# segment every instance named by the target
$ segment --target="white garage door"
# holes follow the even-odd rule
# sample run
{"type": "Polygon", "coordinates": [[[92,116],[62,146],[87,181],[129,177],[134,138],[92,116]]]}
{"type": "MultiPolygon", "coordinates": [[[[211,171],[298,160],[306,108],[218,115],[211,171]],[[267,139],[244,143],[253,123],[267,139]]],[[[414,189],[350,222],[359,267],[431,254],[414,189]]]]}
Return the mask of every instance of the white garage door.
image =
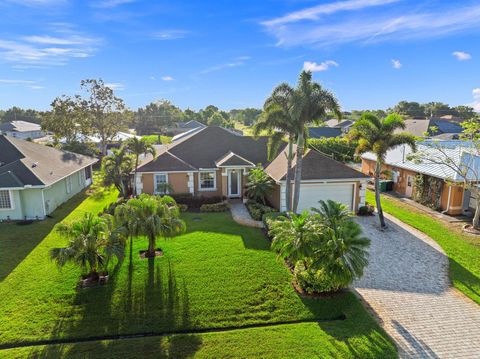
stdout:
{"type": "Polygon", "coordinates": [[[341,184],[302,184],[300,188],[300,196],[299,200],[298,211],[309,210],[313,207],[319,208],[319,200],[333,200],[344,204],[351,210],[353,210],[353,202],[354,184],[350,183],[343,183],[341,184]]]}

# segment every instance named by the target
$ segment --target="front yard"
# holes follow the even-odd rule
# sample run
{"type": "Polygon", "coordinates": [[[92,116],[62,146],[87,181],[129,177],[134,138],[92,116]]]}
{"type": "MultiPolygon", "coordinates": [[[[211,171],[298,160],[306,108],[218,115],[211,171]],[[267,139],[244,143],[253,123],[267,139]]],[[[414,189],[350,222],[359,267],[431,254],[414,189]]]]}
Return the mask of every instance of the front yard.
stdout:
{"type": "MultiPolygon", "coordinates": [[[[111,277],[106,286],[76,290],[80,272],[76,267],[67,266],[60,271],[49,258],[48,250],[64,243],[64,239],[52,231],[43,240],[46,230],[40,230],[46,221],[22,227],[12,224],[0,224],[0,234],[28,229],[30,239],[35,245],[17,235],[1,236],[0,271],[3,275],[0,286],[0,348],[6,357],[43,356],[49,357],[97,355],[113,357],[138,355],[156,357],[249,357],[301,357],[324,356],[349,357],[396,357],[395,347],[364,309],[354,295],[348,292],[322,299],[302,298],[292,289],[290,272],[276,257],[260,230],[241,226],[233,222],[229,213],[206,214],[186,213],[187,233],[160,243],[164,257],[146,260],[139,259],[138,251],[147,247],[146,238],[135,238],[132,247],[128,246],[126,259],[110,270],[111,277]],[[13,264],[7,259],[21,252],[21,257],[13,264]],[[143,338],[117,338],[130,335],[151,336],[143,338]]],[[[64,221],[76,221],[86,211],[97,213],[115,199],[117,193],[106,191],[100,195],[89,196],[64,221]]]]}
{"type": "MultiPolygon", "coordinates": [[[[449,268],[450,278],[454,286],[477,303],[480,304],[480,238],[464,233],[458,228],[451,224],[447,224],[408,204],[391,197],[382,195],[381,199],[383,210],[404,222],[428,235],[440,245],[449,257],[449,268]]],[[[367,190],[367,201],[370,203],[375,203],[374,193],[367,190]]]]}

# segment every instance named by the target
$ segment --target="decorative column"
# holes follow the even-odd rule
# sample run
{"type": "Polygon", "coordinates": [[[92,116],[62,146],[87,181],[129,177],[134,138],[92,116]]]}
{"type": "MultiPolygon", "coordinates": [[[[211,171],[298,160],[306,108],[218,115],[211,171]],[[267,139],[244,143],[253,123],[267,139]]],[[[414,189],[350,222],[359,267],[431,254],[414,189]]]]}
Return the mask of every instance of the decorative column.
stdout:
{"type": "Polygon", "coordinates": [[[188,172],[188,183],[187,183],[189,191],[193,196],[194,194],[194,173],[192,172],[188,172]]]}

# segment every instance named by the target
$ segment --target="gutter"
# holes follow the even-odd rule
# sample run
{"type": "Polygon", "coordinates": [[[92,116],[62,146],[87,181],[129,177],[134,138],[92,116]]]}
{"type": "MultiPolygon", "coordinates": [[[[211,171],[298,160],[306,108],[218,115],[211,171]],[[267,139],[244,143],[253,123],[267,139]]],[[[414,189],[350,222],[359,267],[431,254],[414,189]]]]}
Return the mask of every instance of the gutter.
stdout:
{"type": "Polygon", "coordinates": [[[447,207],[444,211],[440,212],[443,214],[447,213],[450,209],[450,204],[451,194],[452,186],[449,186],[448,196],[447,203],[447,207]]]}

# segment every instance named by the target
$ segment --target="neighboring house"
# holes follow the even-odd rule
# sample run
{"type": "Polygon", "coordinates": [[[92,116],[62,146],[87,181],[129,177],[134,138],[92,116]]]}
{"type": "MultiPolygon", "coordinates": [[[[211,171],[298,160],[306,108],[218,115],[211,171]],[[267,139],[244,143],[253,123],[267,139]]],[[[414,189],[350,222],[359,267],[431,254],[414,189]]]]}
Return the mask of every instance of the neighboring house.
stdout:
{"type": "Polygon", "coordinates": [[[198,128],[202,128],[206,127],[206,125],[196,120],[189,120],[191,121],[183,122],[179,122],[178,124],[178,128],[190,130],[191,129],[198,128]]]}
{"type": "Polygon", "coordinates": [[[340,121],[337,119],[331,119],[327,121],[325,121],[325,126],[332,128],[336,128],[341,129],[342,133],[347,133],[354,124],[355,122],[351,120],[344,120],[340,121]]]}
{"type": "Polygon", "coordinates": [[[406,126],[404,130],[397,130],[397,132],[407,132],[417,137],[431,137],[441,135],[445,137],[450,137],[454,138],[463,132],[463,127],[457,123],[449,121],[445,119],[439,118],[432,118],[428,119],[410,119],[404,121],[406,126]]]}
{"type": "MultiPolygon", "coordinates": [[[[285,210],[285,186],[286,160],[283,148],[273,161],[268,161],[268,137],[255,138],[247,136],[241,136],[220,127],[206,127],[170,144],[162,146],[155,160],[149,155],[138,168],[136,183],[138,193],[162,194],[166,187],[170,187],[174,193],[189,193],[196,196],[220,196],[230,198],[243,198],[245,194],[245,187],[249,170],[256,167],[262,167],[276,182],[274,193],[270,197],[270,204],[279,210],[285,210]]],[[[310,149],[305,155],[299,206],[299,210],[309,209],[313,206],[318,206],[319,199],[331,199],[345,203],[352,211],[364,204],[367,176],[325,156],[310,149]]]]}
{"type": "Polygon", "coordinates": [[[338,137],[342,135],[343,133],[341,128],[333,128],[324,126],[322,127],[309,127],[308,130],[309,134],[309,138],[325,138],[338,137]]]}
{"type": "MultiPolygon", "coordinates": [[[[112,149],[120,148],[123,143],[128,140],[135,137],[140,139],[142,137],[131,133],[119,131],[111,140],[109,140],[106,146],[108,156],[112,153],[112,149]]],[[[83,143],[94,143],[98,149],[98,150],[102,150],[101,142],[101,138],[97,135],[89,135],[77,134],[76,137],[76,141],[83,143]]],[[[62,143],[66,143],[66,137],[59,140],[62,143]]]]}
{"type": "Polygon", "coordinates": [[[39,124],[23,121],[13,121],[5,123],[0,125],[0,134],[26,140],[27,139],[35,139],[40,138],[45,136],[45,133],[41,130],[41,126],[39,124]]]}
{"type": "Polygon", "coordinates": [[[92,165],[98,161],[97,159],[77,154],[6,136],[0,136],[0,220],[42,219],[51,213],[60,205],[92,183],[92,165]]]}
{"type": "MultiPolygon", "coordinates": [[[[440,203],[441,209],[447,213],[453,215],[462,214],[468,207],[470,197],[470,193],[463,188],[463,181],[453,169],[446,165],[442,164],[433,163],[427,160],[423,162],[411,161],[407,158],[412,152],[408,145],[403,145],[391,150],[387,153],[382,170],[391,172],[394,184],[393,191],[410,198],[414,197],[415,193],[415,176],[420,174],[442,180],[440,203]]],[[[429,157],[435,156],[435,158],[445,158],[445,156],[434,147],[441,144],[443,150],[448,157],[454,159],[454,166],[461,166],[461,163],[467,160],[471,161],[471,155],[465,146],[465,141],[435,141],[435,146],[429,146],[429,141],[425,141],[417,144],[417,151],[424,154],[429,157]]],[[[362,157],[362,172],[367,175],[373,176],[375,168],[376,156],[372,153],[365,153],[362,157]]],[[[480,169],[480,157],[476,161],[478,169],[477,173],[480,169]]]]}

